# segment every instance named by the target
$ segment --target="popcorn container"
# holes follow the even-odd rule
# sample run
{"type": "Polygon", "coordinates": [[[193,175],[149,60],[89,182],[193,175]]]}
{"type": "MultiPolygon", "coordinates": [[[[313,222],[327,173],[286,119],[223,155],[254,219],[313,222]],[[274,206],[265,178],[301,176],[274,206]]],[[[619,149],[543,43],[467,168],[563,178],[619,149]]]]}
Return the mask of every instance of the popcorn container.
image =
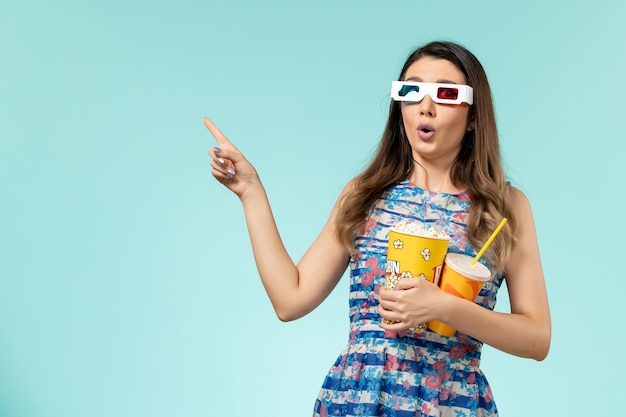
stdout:
{"type": "MultiPolygon", "coordinates": [[[[425,279],[437,285],[441,274],[450,238],[444,233],[438,232],[432,228],[424,228],[421,224],[401,222],[390,229],[389,233],[385,288],[392,291],[400,279],[407,278],[425,279]]],[[[426,323],[417,326],[413,330],[422,331],[426,329],[426,323]]],[[[383,319],[383,323],[391,323],[389,320],[383,319]]]]}
{"type": "MultiPolygon", "coordinates": [[[[474,258],[468,255],[455,253],[451,253],[446,256],[439,286],[444,291],[458,297],[471,301],[475,300],[485,282],[491,278],[491,272],[487,267],[480,263],[471,264],[474,258]]],[[[450,326],[439,321],[433,320],[428,323],[428,327],[432,330],[445,336],[451,336],[455,334],[456,330],[450,326]]]]}

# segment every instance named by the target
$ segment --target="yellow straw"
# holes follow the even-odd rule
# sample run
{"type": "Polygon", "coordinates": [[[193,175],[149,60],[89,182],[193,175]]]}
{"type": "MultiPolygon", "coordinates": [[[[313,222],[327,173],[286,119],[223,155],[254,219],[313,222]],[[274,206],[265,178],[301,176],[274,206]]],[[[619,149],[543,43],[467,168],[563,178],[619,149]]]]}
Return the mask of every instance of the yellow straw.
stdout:
{"type": "Polygon", "coordinates": [[[499,225],[497,227],[493,232],[471,263],[471,266],[474,266],[480,257],[481,257],[492,242],[496,236],[505,224],[507,222],[507,218],[503,218],[499,225]]]}

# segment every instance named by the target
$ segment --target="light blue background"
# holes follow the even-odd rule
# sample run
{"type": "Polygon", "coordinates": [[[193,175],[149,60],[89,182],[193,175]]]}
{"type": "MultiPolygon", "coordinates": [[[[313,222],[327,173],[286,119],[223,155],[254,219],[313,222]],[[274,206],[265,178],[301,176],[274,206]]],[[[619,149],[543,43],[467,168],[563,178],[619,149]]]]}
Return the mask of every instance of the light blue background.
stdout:
{"type": "MultiPolygon", "coordinates": [[[[270,1],[0,1],[0,416],[19,417],[308,416],[325,374],[347,341],[347,283],[346,279],[317,310],[297,322],[278,322],[257,276],[238,200],[211,178],[207,149],[215,144],[201,121],[209,115],[256,166],[264,180],[287,248],[297,260],[318,234],[341,187],[364,167],[382,132],[386,118],[389,85],[412,48],[434,39],[454,40],[467,46],[482,61],[492,84],[506,168],[512,182],[525,192],[533,204],[552,310],[554,331],[551,353],[543,363],[517,358],[486,347],[482,366],[491,383],[502,417],[623,415],[621,382],[626,370],[620,336],[623,332],[625,279],[621,257],[624,234],[624,75],[626,71],[626,3],[619,1],[367,1],[345,0],[306,2],[270,1]]],[[[509,310],[505,291],[497,309],[509,310]]]]}

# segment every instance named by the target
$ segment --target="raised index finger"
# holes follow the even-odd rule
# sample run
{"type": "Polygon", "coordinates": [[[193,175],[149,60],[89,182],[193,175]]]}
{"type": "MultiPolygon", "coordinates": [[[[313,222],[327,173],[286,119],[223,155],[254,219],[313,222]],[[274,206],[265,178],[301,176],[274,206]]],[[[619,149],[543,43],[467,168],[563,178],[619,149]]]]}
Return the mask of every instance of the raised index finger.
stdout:
{"type": "Polygon", "coordinates": [[[203,120],[204,124],[218,143],[220,147],[224,147],[225,144],[231,147],[236,149],[232,143],[228,139],[214,123],[206,116],[203,120]]]}

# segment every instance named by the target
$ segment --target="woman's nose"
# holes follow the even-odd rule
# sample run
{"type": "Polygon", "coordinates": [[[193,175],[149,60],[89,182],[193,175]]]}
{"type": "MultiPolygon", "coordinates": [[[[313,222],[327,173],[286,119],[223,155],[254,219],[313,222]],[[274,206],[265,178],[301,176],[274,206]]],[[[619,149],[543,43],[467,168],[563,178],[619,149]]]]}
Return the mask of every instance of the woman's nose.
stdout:
{"type": "Polygon", "coordinates": [[[419,107],[418,107],[420,115],[424,115],[432,117],[436,115],[435,108],[435,104],[430,95],[426,94],[422,101],[420,102],[419,103],[419,107]]]}

